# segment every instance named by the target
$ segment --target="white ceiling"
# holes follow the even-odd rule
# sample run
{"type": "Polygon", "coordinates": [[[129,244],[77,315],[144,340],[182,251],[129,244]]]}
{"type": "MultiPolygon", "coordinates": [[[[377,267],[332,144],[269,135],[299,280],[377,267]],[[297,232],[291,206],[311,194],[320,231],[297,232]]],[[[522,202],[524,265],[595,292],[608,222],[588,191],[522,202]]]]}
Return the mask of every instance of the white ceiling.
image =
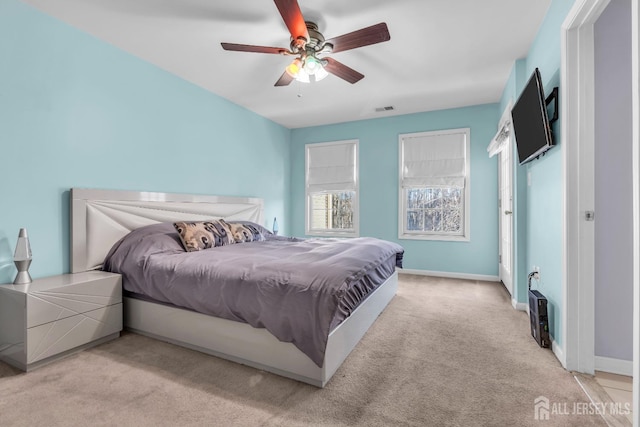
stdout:
{"type": "Polygon", "coordinates": [[[381,22],[387,22],[391,41],[329,55],[365,75],[364,79],[353,85],[332,75],[315,84],[294,83],[285,87],[273,87],[291,58],[279,55],[223,51],[219,42],[289,47],[289,33],[272,0],[23,0],[40,10],[182,78],[289,128],[296,128],[495,102],[499,100],[514,61],[526,56],[551,0],[298,0],[305,19],[316,22],[327,39],[381,22]],[[375,108],[393,105],[393,112],[376,113],[375,108]]]}

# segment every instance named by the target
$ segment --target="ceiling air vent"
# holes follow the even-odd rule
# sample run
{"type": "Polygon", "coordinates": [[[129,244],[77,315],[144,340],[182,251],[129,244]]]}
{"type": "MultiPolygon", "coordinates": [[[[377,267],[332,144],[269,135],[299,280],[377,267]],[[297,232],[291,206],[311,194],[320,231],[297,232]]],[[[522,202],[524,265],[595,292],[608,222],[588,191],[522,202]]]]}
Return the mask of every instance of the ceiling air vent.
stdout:
{"type": "Polygon", "coordinates": [[[394,109],[394,107],[392,106],[383,106],[385,107],[381,107],[375,108],[375,112],[380,112],[393,111],[394,109]]]}

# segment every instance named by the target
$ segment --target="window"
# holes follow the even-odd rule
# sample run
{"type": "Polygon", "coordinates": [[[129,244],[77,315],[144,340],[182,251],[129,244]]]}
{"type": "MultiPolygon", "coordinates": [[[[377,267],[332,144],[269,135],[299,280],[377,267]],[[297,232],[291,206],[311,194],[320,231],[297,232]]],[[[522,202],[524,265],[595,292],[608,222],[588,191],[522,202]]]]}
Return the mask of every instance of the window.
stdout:
{"type": "Polygon", "coordinates": [[[358,233],[358,140],[353,140],[345,141],[311,144],[306,145],[305,167],[306,183],[306,235],[356,237],[358,233]]]}
{"type": "Polygon", "coordinates": [[[405,134],[399,136],[400,158],[399,221],[399,239],[449,240],[469,241],[469,178],[470,164],[469,159],[470,129],[461,129],[405,134]]]}

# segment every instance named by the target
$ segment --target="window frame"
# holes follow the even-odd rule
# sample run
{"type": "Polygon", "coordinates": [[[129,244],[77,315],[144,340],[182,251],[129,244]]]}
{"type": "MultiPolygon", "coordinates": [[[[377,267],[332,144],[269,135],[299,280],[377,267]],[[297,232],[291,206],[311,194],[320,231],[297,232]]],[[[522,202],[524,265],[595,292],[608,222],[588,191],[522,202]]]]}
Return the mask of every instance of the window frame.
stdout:
{"type": "MultiPolygon", "coordinates": [[[[453,241],[466,242],[470,241],[470,197],[471,193],[470,128],[458,128],[450,129],[402,134],[398,136],[399,155],[398,186],[398,239],[405,240],[448,241],[453,241]],[[465,175],[462,199],[463,206],[462,211],[463,218],[461,223],[463,230],[461,234],[453,234],[438,232],[410,231],[406,230],[407,220],[407,193],[408,189],[403,187],[404,155],[404,149],[403,142],[405,138],[426,137],[434,137],[438,135],[450,135],[453,134],[463,134],[465,137],[465,175]]],[[[436,188],[434,187],[418,187],[421,188],[436,188]]]]}
{"type": "Polygon", "coordinates": [[[309,236],[324,237],[359,237],[359,139],[351,139],[345,140],[305,144],[305,235],[309,236]],[[355,189],[340,189],[317,191],[310,191],[308,182],[309,174],[309,149],[320,146],[343,145],[348,144],[353,144],[355,148],[355,168],[354,172],[355,184],[355,189]],[[311,228],[312,200],[312,195],[317,194],[333,194],[343,192],[350,192],[355,191],[352,204],[353,212],[353,229],[346,230],[338,229],[330,229],[324,230],[311,228]]]}

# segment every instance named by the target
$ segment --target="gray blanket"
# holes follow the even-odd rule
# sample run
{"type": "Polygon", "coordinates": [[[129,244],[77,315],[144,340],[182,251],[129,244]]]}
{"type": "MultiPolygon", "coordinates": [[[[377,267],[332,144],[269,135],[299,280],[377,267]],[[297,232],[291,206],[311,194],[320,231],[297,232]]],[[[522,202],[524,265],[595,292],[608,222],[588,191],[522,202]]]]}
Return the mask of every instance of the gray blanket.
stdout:
{"type": "Polygon", "coordinates": [[[328,336],[337,316],[344,316],[359,303],[391,274],[395,266],[401,264],[403,248],[397,244],[373,238],[337,239],[297,239],[267,235],[267,241],[235,244],[193,252],[185,252],[171,223],[163,223],[140,228],[127,235],[112,248],[105,261],[104,270],[122,274],[125,290],[202,313],[237,321],[245,322],[255,327],[265,328],[281,341],[291,342],[321,367],[323,363],[328,336]]]}

